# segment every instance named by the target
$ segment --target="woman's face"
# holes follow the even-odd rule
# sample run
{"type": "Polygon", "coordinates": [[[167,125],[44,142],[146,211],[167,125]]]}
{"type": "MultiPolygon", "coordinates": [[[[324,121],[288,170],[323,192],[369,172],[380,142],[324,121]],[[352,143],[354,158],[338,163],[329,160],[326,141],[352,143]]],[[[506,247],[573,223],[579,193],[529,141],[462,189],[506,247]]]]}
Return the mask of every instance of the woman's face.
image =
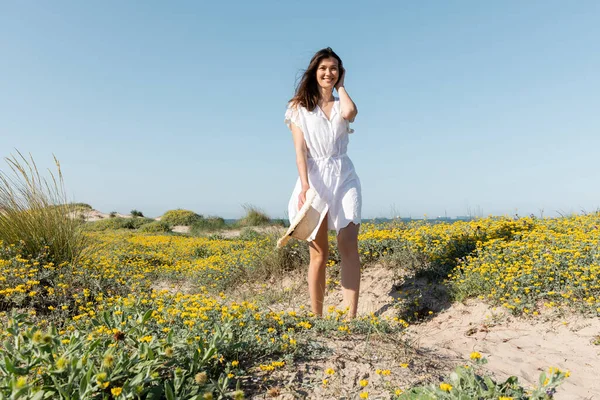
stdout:
{"type": "Polygon", "coordinates": [[[316,74],[317,81],[320,86],[325,89],[333,89],[338,80],[339,76],[339,69],[338,60],[333,57],[322,59],[318,66],[316,74]]]}

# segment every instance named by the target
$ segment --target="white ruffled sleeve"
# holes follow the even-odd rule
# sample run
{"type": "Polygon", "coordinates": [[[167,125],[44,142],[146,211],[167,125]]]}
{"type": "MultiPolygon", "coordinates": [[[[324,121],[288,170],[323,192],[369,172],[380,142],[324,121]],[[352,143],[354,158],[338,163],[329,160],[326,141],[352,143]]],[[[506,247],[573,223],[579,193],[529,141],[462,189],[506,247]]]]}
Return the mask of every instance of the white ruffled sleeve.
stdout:
{"type": "Polygon", "coordinates": [[[297,107],[288,106],[288,107],[285,113],[285,117],[284,121],[290,130],[291,130],[291,123],[292,123],[301,129],[302,129],[302,127],[300,118],[300,112],[297,107]]]}

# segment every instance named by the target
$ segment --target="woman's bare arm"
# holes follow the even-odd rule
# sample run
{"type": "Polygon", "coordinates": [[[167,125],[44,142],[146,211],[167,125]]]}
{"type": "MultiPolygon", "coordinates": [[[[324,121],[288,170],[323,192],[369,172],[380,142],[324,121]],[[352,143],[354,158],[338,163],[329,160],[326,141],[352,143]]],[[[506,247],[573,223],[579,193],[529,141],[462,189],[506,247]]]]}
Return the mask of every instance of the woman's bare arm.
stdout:
{"type": "Polygon", "coordinates": [[[307,149],[303,133],[299,127],[292,123],[291,124],[291,128],[296,155],[296,162],[302,187],[302,190],[299,196],[299,203],[298,208],[302,207],[306,198],[306,193],[310,186],[309,185],[307,165],[307,149]]]}
{"type": "Polygon", "coordinates": [[[350,122],[354,122],[356,116],[358,112],[356,105],[350,97],[344,86],[345,75],[345,71],[344,69],[342,75],[336,86],[336,89],[339,95],[341,108],[342,117],[350,122]]]}

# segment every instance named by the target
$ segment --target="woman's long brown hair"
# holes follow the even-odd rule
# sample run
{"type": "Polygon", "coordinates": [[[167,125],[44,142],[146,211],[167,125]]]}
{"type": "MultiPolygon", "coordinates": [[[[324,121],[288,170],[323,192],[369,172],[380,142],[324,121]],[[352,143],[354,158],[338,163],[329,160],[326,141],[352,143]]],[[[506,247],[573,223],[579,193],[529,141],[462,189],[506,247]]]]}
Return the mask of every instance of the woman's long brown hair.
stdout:
{"type": "Polygon", "coordinates": [[[338,60],[338,69],[339,71],[338,82],[341,77],[343,72],[343,67],[341,58],[329,47],[319,50],[312,58],[307,69],[304,72],[296,89],[294,97],[288,102],[298,106],[302,106],[310,111],[314,110],[318,103],[320,95],[316,76],[316,72],[321,61],[328,58],[334,58],[338,60]]]}

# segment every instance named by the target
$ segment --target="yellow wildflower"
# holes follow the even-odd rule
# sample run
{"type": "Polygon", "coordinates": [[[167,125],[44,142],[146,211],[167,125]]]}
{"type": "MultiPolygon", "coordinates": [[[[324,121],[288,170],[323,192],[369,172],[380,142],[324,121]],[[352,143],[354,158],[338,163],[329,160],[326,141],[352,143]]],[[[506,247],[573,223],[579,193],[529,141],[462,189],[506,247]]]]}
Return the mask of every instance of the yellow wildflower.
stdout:
{"type": "Polygon", "coordinates": [[[17,389],[20,389],[26,386],[24,385],[27,385],[27,377],[23,376],[21,376],[17,378],[17,380],[16,385],[15,385],[17,389]]]}
{"type": "Polygon", "coordinates": [[[440,387],[440,389],[444,391],[449,392],[452,390],[452,386],[449,384],[445,383],[441,383],[439,387],[440,387]]]}

